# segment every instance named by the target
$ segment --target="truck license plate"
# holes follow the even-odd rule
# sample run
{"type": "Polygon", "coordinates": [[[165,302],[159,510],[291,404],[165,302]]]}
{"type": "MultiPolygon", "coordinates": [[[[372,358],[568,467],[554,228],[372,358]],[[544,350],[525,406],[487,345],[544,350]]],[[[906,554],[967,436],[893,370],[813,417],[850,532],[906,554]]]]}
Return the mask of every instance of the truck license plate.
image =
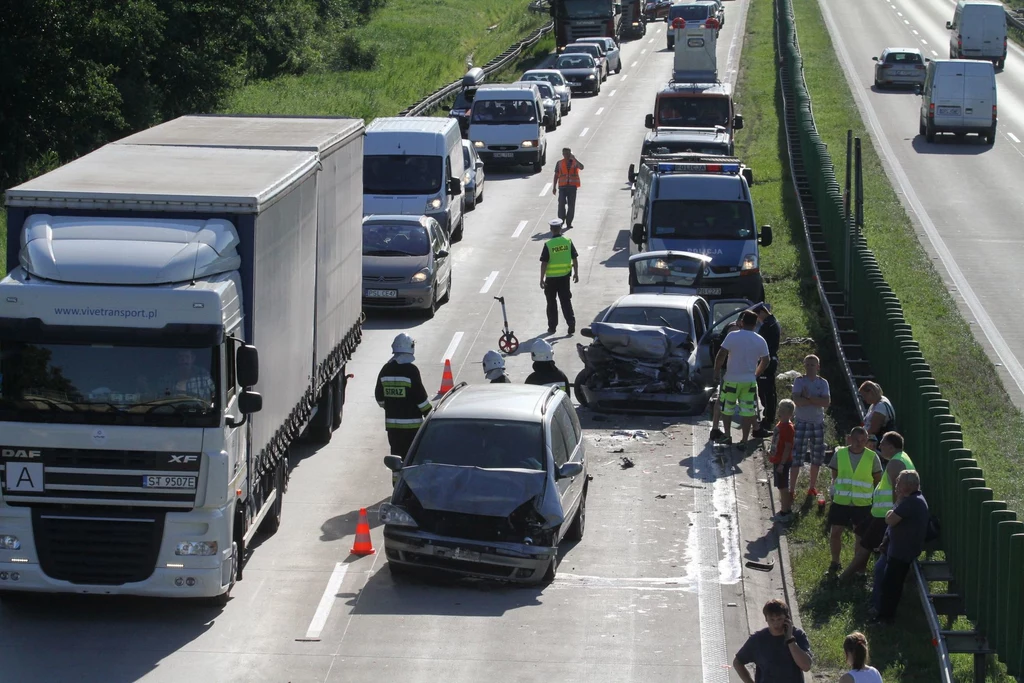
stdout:
{"type": "Polygon", "coordinates": [[[960,107],[938,107],[938,113],[941,115],[960,115],[960,107]]]}
{"type": "Polygon", "coordinates": [[[148,488],[183,489],[196,489],[196,477],[191,476],[143,475],[143,487],[148,488]]]}
{"type": "Polygon", "coordinates": [[[495,152],[494,155],[497,158],[511,158],[513,157],[513,153],[511,152],[495,152]]]}
{"type": "Polygon", "coordinates": [[[397,290],[385,289],[386,290],[376,289],[366,289],[366,298],[397,298],[397,290]]]}
{"type": "Polygon", "coordinates": [[[480,553],[459,548],[448,548],[434,547],[434,554],[439,557],[448,558],[456,560],[473,561],[479,561],[480,557],[480,553]]]}

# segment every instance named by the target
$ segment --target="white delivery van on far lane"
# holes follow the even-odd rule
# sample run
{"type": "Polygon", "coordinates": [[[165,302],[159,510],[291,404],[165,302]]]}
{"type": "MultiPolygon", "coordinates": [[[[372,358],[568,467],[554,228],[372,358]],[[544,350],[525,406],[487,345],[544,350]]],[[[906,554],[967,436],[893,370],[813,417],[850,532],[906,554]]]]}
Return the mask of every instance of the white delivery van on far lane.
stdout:
{"type": "Polygon", "coordinates": [[[420,216],[425,215],[435,219],[453,242],[462,238],[464,224],[464,202],[461,181],[465,171],[460,129],[457,119],[448,117],[392,117],[375,119],[367,126],[364,144],[363,177],[363,216],[395,214],[420,216]]]}
{"type": "Polygon", "coordinates": [[[996,84],[994,68],[991,63],[971,60],[933,60],[928,65],[926,79],[922,90],[919,131],[930,142],[934,141],[936,133],[956,133],[958,138],[967,133],[977,133],[990,145],[995,141],[997,122],[996,84]]]}
{"type": "Polygon", "coordinates": [[[990,61],[999,69],[1004,68],[1007,51],[1007,39],[1006,16],[1003,4],[989,0],[958,0],[953,20],[946,23],[946,28],[950,30],[949,58],[954,59],[978,59],[990,61]]]}
{"type": "Polygon", "coordinates": [[[547,140],[545,130],[542,100],[538,88],[533,83],[491,84],[478,87],[470,120],[469,137],[475,149],[487,168],[500,165],[531,165],[534,172],[540,172],[546,162],[547,140]]]}

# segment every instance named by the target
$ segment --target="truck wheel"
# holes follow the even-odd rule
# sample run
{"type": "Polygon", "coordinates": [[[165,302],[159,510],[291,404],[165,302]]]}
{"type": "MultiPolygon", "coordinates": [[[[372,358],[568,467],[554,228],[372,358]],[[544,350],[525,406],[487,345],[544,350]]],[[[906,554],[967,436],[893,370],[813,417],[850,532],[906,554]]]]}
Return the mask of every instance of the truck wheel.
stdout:
{"type": "Polygon", "coordinates": [[[927,142],[934,142],[936,134],[933,121],[929,121],[926,123],[925,136],[927,142]]]}
{"type": "Polygon", "coordinates": [[[926,126],[924,121],[923,119],[919,121],[919,135],[924,136],[926,133],[926,126]]]}
{"type": "Polygon", "coordinates": [[[273,476],[274,487],[277,492],[277,494],[269,512],[264,518],[260,528],[261,532],[267,535],[271,535],[277,532],[281,525],[283,509],[283,498],[287,458],[283,456],[277,463],[273,476]]]}
{"type": "Polygon", "coordinates": [[[338,375],[332,384],[332,388],[334,392],[334,408],[332,429],[336,430],[341,426],[343,415],[343,410],[345,399],[345,395],[347,380],[344,365],[339,371],[338,375]]]}
{"type": "Polygon", "coordinates": [[[994,124],[990,129],[990,130],[983,134],[982,136],[987,145],[993,145],[995,141],[996,137],[996,127],[994,124]]]}
{"type": "Polygon", "coordinates": [[[319,444],[325,444],[329,442],[331,437],[334,415],[334,409],[333,400],[334,394],[329,385],[324,387],[320,398],[317,404],[317,411],[309,425],[308,432],[310,440],[319,444]]]}

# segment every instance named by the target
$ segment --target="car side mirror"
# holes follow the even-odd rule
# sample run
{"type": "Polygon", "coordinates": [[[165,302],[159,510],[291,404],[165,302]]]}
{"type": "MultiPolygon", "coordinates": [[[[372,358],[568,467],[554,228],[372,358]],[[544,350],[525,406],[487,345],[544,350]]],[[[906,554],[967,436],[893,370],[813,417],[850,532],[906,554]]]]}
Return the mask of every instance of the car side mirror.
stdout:
{"type": "Polygon", "coordinates": [[[484,167],[484,163],[482,160],[478,159],[475,165],[476,169],[480,169],[484,167]]]}
{"type": "Polygon", "coordinates": [[[403,460],[400,456],[394,455],[388,455],[384,457],[384,465],[390,470],[394,472],[399,472],[403,467],[403,460]]]}
{"type": "Polygon", "coordinates": [[[258,351],[256,347],[251,345],[241,345],[236,352],[236,378],[239,386],[246,387],[251,387],[257,384],[259,379],[259,364],[258,351]]]}
{"type": "Polygon", "coordinates": [[[736,130],[741,130],[744,126],[744,121],[742,115],[736,115],[734,118],[733,127],[736,130]]]}
{"type": "Polygon", "coordinates": [[[772,243],[773,239],[773,234],[772,229],[770,225],[761,226],[761,233],[759,239],[759,245],[767,247],[772,243]]]}
{"type": "Polygon", "coordinates": [[[742,175],[747,182],[748,186],[752,186],[754,182],[753,174],[752,169],[748,168],[742,168],[742,175]]]}
{"type": "Polygon", "coordinates": [[[645,118],[645,127],[649,129],[654,129],[654,118],[653,114],[647,114],[645,118]]]}
{"type": "Polygon", "coordinates": [[[923,90],[920,84],[916,84],[914,87],[914,91],[916,95],[922,95],[923,90]]]}
{"type": "Polygon", "coordinates": [[[441,249],[434,254],[435,258],[444,258],[448,256],[449,256],[449,252],[447,250],[441,249]]]}
{"type": "Polygon", "coordinates": [[[579,331],[583,337],[590,338],[594,338],[594,334],[591,327],[584,327],[579,331]]]}
{"type": "Polygon", "coordinates": [[[238,397],[238,409],[241,414],[248,415],[262,411],[263,402],[261,394],[250,390],[245,390],[240,393],[238,397]]]}
{"type": "Polygon", "coordinates": [[[948,21],[945,24],[946,29],[952,29],[952,22],[948,21]]]}
{"type": "Polygon", "coordinates": [[[632,184],[636,179],[636,172],[634,164],[630,164],[628,171],[628,182],[632,184]]]}
{"type": "Polygon", "coordinates": [[[644,227],[642,223],[638,223],[633,225],[631,233],[631,240],[638,246],[642,244],[644,235],[644,227]]]}
{"type": "Polygon", "coordinates": [[[872,60],[876,62],[880,60],[879,59],[877,56],[873,56],[872,59],[872,60]]]}
{"type": "Polygon", "coordinates": [[[453,178],[449,180],[449,187],[448,194],[453,196],[457,195],[462,192],[462,185],[459,179],[453,178]]]}
{"type": "Polygon", "coordinates": [[[573,478],[582,474],[583,468],[583,464],[579,462],[567,462],[558,467],[558,476],[560,479],[565,478],[573,478]]]}

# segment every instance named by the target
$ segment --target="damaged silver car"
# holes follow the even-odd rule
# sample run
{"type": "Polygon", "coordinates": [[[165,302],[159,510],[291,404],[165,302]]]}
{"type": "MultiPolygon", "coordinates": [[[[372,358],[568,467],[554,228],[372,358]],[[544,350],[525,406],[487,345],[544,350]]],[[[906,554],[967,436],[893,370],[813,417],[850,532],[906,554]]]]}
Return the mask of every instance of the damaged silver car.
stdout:
{"type": "Polygon", "coordinates": [[[399,475],[391,501],[380,507],[380,519],[384,526],[384,550],[393,576],[428,568],[462,575],[526,583],[551,582],[556,574],[559,543],[564,539],[581,540],[585,525],[587,486],[586,458],[581,425],[568,395],[554,387],[503,384],[471,385],[461,383],[449,392],[430,413],[405,459],[387,455],[385,464],[399,475]]]}
{"type": "Polygon", "coordinates": [[[602,313],[592,325],[581,330],[583,336],[593,339],[589,345],[577,344],[577,351],[584,365],[575,382],[575,393],[580,404],[599,411],[674,415],[699,414],[705,409],[713,391],[713,363],[728,326],[753,303],[745,299],[719,299],[709,302],[699,295],[705,292],[701,279],[711,257],[690,252],[658,251],[633,255],[629,262],[630,294],[622,297],[602,313]]]}

